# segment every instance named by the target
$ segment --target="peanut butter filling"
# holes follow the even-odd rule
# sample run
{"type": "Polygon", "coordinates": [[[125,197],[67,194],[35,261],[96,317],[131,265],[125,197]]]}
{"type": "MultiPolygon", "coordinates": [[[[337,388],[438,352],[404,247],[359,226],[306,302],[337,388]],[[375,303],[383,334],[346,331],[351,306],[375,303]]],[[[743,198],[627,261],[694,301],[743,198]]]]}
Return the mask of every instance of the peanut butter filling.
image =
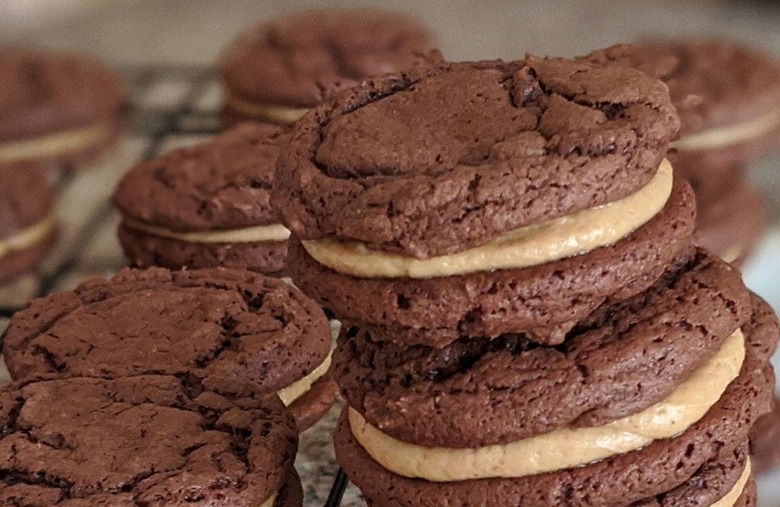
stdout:
{"type": "Polygon", "coordinates": [[[780,108],[764,114],[753,120],[725,127],[711,129],[685,136],[676,141],[670,143],[670,149],[676,149],[680,151],[690,151],[723,148],[735,144],[756,139],[780,127],[780,108]]]}
{"type": "Polygon", "coordinates": [[[295,108],[277,105],[261,103],[254,103],[243,99],[233,94],[227,93],[226,98],[226,105],[241,114],[249,117],[263,119],[276,123],[289,124],[293,123],[310,110],[307,108],[295,108]]]}
{"type": "Polygon", "coordinates": [[[261,503],[258,507],[273,507],[275,503],[278,493],[273,493],[268,499],[261,503]]]}
{"type": "Polygon", "coordinates": [[[167,229],[138,222],[126,217],[123,222],[127,227],[153,235],[177,240],[190,243],[206,243],[210,244],[233,243],[276,242],[288,240],[291,232],[281,224],[263,225],[238,229],[189,232],[178,232],[167,229]]]}
{"type": "Polygon", "coordinates": [[[332,359],[332,351],[321,364],[306,376],[290,385],[276,392],[286,407],[289,406],[296,400],[308,392],[314,383],[326,374],[330,367],[332,359]]]}
{"type": "Polygon", "coordinates": [[[42,220],[19,232],[5,238],[0,239],[0,258],[8,254],[13,251],[19,251],[33,246],[43,240],[54,228],[56,224],[56,218],[53,211],[42,220]]]}
{"type": "Polygon", "coordinates": [[[12,162],[56,157],[64,153],[81,151],[96,145],[109,137],[110,129],[102,123],[86,127],[62,132],[40,137],[9,142],[0,144],[0,162],[12,162]]]}
{"type": "Polygon", "coordinates": [[[434,482],[448,482],[475,479],[520,477],[580,466],[612,456],[636,450],[656,440],[672,438],[682,433],[702,418],[720,398],[727,387],[738,375],[745,356],[745,341],[741,331],[737,330],[726,339],[720,350],[677,387],[666,399],[643,411],[598,427],[565,428],[502,445],[493,445],[477,448],[461,448],[425,447],[397,440],[368,423],[358,412],[350,408],[348,414],[351,430],[356,439],[371,457],[387,470],[404,477],[419,478],[434,482]]]}
{"type": "Polygon", "coordinates": [[[723,497],[712,505],[711,507],[733,507],[743,492],[751,474],[751,463],[749,459],[747,459],[744,470],[737,482],[729,492],[723,497]]]}
{"type": "Polygon", "coordinates": [[[665,205],[671,193],[673,180],[672,165],[665,159],[653,178],[637,192],[617,201],[569,215],[512,230],[484,245],[451,254],[424,259],[372,250],[361,243],[326,239],[302,241],[303,246],[311,257],[321,264],[338,272],[362,278],[432,278],[500,269],[522,268],[541,264],[588,252],[617,242],[652,219],[665,205]]]}

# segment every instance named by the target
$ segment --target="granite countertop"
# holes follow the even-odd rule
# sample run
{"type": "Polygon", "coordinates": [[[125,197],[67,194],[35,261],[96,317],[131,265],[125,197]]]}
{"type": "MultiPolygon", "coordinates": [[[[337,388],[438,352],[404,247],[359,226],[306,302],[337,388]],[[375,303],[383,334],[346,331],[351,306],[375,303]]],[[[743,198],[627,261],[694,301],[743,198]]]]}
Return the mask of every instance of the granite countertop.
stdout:
{"type": "MultiPolygon", "coordinates": [[[[246,24],[290,8],[326,4],[321,1],[266,0],[261,2],[193,0],[89,0],[77,9],[61,7],[57,15],[20,17],[14,9],[32,0],[0,3],[0,45],[32,45],[92,52],[124,72],[130,99],[126,134],[115,150],[92,168],[58,180],[57,208],[63,224],[62,241],[40,270],[0,289],[0,310],[19,307],[37,294],[70,289],[86,278],[97,275],[109,276],[122,267],[124,260],[114,234],[119,220],[108,199],[118,179],[137,159],[205,140],[219,127],[215,115],[222,95],[212,66],[222,47],[246,24]]],[[[326,5],[372,5],[409,11],[431,26],[439,35],[444,54],[451,59],[514,58],[529,53],[571,56],[652,33],[673,34],[716,34],[744,40],[780,56],[780,2],[674,1],[618,2],[613,0],[449,1],[386,0],[382,2],[332,1],[326,5]]],[[[766,197],[770,214],[770,230],[745,274],[747,283],[780,311],[780,271],[776,254],[780,245],[780,152],[750,167],[750,178],[766,197]]],[[[303,434],[297,466],[303,479],[307,506],[323,506],[336,473],[330,436],[340,409],[337,405],[319,425],[303,434]]],[[[761,479],[762,507],[780,505],[780,472],[761,479]]],[[[357,492],[350,487],[341,505],[348,507],[362,505],[357,492]]],[[[0,317],[0,330],[8,321],[0,317]]]]}

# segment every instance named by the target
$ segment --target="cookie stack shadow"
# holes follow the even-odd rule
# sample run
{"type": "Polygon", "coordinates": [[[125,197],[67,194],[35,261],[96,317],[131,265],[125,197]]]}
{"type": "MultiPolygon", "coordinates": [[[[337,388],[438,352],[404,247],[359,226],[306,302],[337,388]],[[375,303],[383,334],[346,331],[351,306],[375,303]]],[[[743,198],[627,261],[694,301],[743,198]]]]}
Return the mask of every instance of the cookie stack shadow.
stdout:
{"type": "Polygon", "coordinates": [[[633,69],[530,56],[521,61],[422,65],[398,76],[370,80],[327,101],[297,123],[277,166],[272,199],[292,233],[287,264],[295,283],[343,322],[331,368],[347,402],[335,434],[336,458],[371,506],[755,505],[755,485],[748,457],[748,432],[757,418],[770,409],[774,377],[768,359],[777,344],[778,323],[769,306],[745,288],[738,272],[716,256],[693,245],[695,199],[688,183],[675,176],[665,154],[680,125],[664,84],[633,69]]]}

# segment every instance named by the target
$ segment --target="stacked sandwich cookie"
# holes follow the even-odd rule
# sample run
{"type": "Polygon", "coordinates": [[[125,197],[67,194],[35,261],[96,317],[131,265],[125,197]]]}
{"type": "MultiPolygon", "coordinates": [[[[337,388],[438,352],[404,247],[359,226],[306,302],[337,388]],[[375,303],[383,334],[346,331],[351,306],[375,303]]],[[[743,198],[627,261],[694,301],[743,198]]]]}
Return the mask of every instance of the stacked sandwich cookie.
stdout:
{"type": "Polygon", "coordinates": [[[11,383],[0,388],[0,421],[4,430],[0,436],[0,504],[7,506],[46,507],[73,507],[102,506],[123,507],[146,506],[299,507],[303,504],[300,481],[293,466],[297,445],[295,422],[277,398],[264,395],[253,384],[212,379],[204,382],[164,375],[151,375],[112,379],[77,377],[11,383]]]}
{"type": "Polygon", "coordinates": [[[4,342],[4,355],[12,380],[23,381],[52,376],[118,378],[157,374],[173,375],[203,382],[216,378],[228,383],[252,382],[260,392],[278,395],[293,414],[300,430],[310,427],[328,410],[336,395],[336,386],[329,374],[331,345],[330,328],[320,308],[297,289],[277,279],[239,270],[213,269],[172,272],[159,267],[144,271],[126,269],[109,280],[97,279],[85,282],[72,292],[61,292],[35,301],[11,318],[4,342]]]}
{"type": "Polygon", "coordinates": [[[745,289],[737,272],[715,256],[692,245],[696,205],[689,184],[675,177],[665,155],[680,126],[665,84],[634,69],[531,56],[516,62],[484,62],[433,65],[365,83],[333,98],[298,121],[279,159],[272,198],[292,234],[288,267],[296,283],[344,322],[334,358],[334,374],[348,403],[335,434],[336,458],[371,506],[510,505],[534,506],[681,505],[755,505],[755,487],[748,458],[748,429],[770,406],[773,375],[768,359],[778,340],[778,323],[768,306],[745,289]]]}
{"type": "Polygon", "coordinates": [[[51,250],[57,240],[57,220],[54,208],[54,191],[47,179],[44,169],[37,163],[26,163],[0,164],[0,284],[36,267],[51,250]]]}
{"type": "Polygon", "coordinates": [[[226,89],[223,116],[227,121],[250,120],[289,125],[320,102],[327,88],[352,85],[371,76],[399,71],[412,65],[424,53],[434,48],[434,36],[422,25],[406,14],[370,9],[313,9],[292,13],[248,27],[225,51],[219,63],[221,77],[226,89]]]}
{"type": "Polygon", "coordinates": [[[159,266],[170,268],[204,268],[221,266],[278,275],[284,273],[289,231],[279,223],[269,200],[275,164],[285,135],[280,127],[248,123],[239,125],[200,145],[175,151],[137,165],[126,174],[115,191],[114,202],[123,218],[117,234],[131,265],[140,267],[159,266]]]}
{"type": "Polygon", "coordinates": [[[25,50],[8,50],[0,54],[0,163],[33,162],[44,162],[68,169],[79,168],[103,151],[118,138],[120,131],[119,111],[122,101],[121,85],[118,76],[91,59],[74,54],[25,50]]]}
{"type": "Polygon", "coordinates": [[[680,138],[671,144],[675,152],[670,156],[679,174],[689,179],[696,193],[699,213],[697,228],[697,242],[731,262],[743,262],[760,238],[765,227],[765,210],[760,194],[745,182],[745,167],[751,162],[777,147],[780,140],[780,62],[760,50],[729,40],[711,38],[707,39],[661,39],[629,45],[618,45],[592,53],[584,58],[591,62],[631,66],[663,81],[668,85],[672,101],[679,113],[681,122],[680,138]]]}

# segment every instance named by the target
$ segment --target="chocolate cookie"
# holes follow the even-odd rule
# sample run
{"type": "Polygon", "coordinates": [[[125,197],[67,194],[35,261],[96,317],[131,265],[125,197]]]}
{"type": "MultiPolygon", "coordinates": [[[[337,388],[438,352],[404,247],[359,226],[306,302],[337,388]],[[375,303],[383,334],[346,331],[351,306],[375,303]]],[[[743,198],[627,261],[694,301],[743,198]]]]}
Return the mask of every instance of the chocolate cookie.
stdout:
{"type": "Polygon", "coordinates": [[[775,397],[771,413],[765,415],[760,418],[751,430],[750,437],[752,458],[757,472],[761,472],[766,471],[780,464],[780,401],[775,397]]]}
{"type": "Polygon", "coordinates": [[[678,153],[676,164],[680,167],[700,165],[740,165],[765,152],[775,144],[780,137],[780,61],[758,49],[725,39],[695,39],[657,40],[628,45],[621,45],[597,51],[585,57],[587,61],[631,66],[665,82],[680,116],[681,126],[680,139],[673,144],[678,153]]]}
{"type": "Polygon", "coordinates": [[[677,118],[663,84],[632,69],[597,66],[561,59],[528,58],[515,62],[456,63],[424,66],[396,76],[367,81],[320,106],[295,125],[291,140],[279,159],[272,198],[292,232],[302,240],[331,239],[362,242],[367,248],[424,259],[485,244],[509,230],[609,203],[636,192],[653,178],[677,129],[677,118]]]}
{"type": "Polygon", "coordinates": [[[83,283],[75,291],[59,293],[33,301],[28,308],[15,314],[9,323],[4,343],[5,362],[14,381],[51,375],[113,378],[150,374],[191,375],[199,379],[222,379],[226,381],[252,381],[264,392],[278,393],[294,413],[302,429],[311,425],[327,410],[336,393],[327,372],[330,362],[331,336],[328,324],[321,310],[297,289],[279,280],[244,271],[213,269],[173,272],[160,268],[144,271],[125,269],[110,280],[96,279],[83,283]]]}
{"type": "Polygon", "coordinates": [[[405,14],[369,9],[314,9],[292,13],[250,26],[226,49],[219,63],[221,77],[227,90],[224,109],[228,119],[251,119],[283,124],[291,123],[322,100],[324,92],[330,87],[352,85],[368,77],[404,70],[420,59],[420,54],[434,48],[434,38],[425,26],[405,14]]]}
{"type": "Polygon", "coordinates": [[[296,424],[276,396],[266,396],[254,385],[239,381],[211,378],[202,383],[189,379],[163,375],[146,375],[114,379],[74,378],[11,383],[0,389],[0,418],[3,430],[0,442],[0,504],[31,507],[112,505],[117,506],[265,506],[286,507],[301,506],[300,486],[293,468],[297,445],[296,424]]]}
{"type": "Polygon", "coordinates": [[[635,451],[619,454],[583,466],[516,478],[500,478],[447,482],[433,482],[402,477],[386,470],[370,457],[353,436],[346,416],[342,417],[335,435],[336,457],[354,483],[361,489],[372,506],[408,506],[441,505],[441,498],[447,498],[450,505],[513,505],[534,506],[619,505],[645,502],[676,489],[677,498],[690,496],[677,488],[685,483],[702,484],[696,476],[718,466],[724,470],[722,481],[713,481],[713,486],[720,484],[724,489],[708,492],[703,501],[691,504],[705,506],[707,497],[716,499],[726,494],[735,477],[734,468],[743,469],[734,460],[745,453],[749,429],[759,416],[769,410],[774,377],[762,351],[771,349],[777,341],[776,337],[769,343],[760,343],[767,333],[752,333],[749,325],[745,332],[747,354],[739,375],[706,414],[681,434],[673,438],[656,440],[635,451]]]}
{"type": "MultiPolygon", "coordinates": [[[[335,353],[333,372],[345,398],[368,422],[394,438],[419,445],[463,448],[505,443],[547,433],[563,426],[580,427],[600,426],[645,409],[663,400],[685,379],[721,348],[725,339],[750,318],[754,305],[757,319],[763,319],[767,306],[758,300],[752,301],[736,271],[720,260],[701,251],[687,264],[668,272],[648,290],[621,303],[605,303],[567,335],[564,343],[555,347],[538,346],[521,335],[505,335],[495,339],[463,338],[440,350],[424,346],[408,347],[373,340],[370,332],[344,324],[335,353]]],[[[758,343],[775,343],[771,333],[763,333],[758,343]]],[[[759,354],[763,362],[770,356],[766,349],[759,354]]],[[[774,323],[761,324],[777,331],[774,323]]]]}
{"type": "Polygon", "coordinates": [[[57,161],[67,168],[75,168],[100,152],[119,135],[119,111],[122,100],[121,86],[119,77],[95,61],[79,55],[25,50],[9,50],[0,54],[0,163],[27,161],[57,161]]]}
{"type": "Polygon", "coordinates": [[[694,187],[697,198],[697,223],[695,237],[697,243],[719,255],[728,262],[739,265],[749,256],[764,233],[766,225],[766,215],[764,202],[760,194],[747,183],[741,170],[737,169],[732,178],[724,178],[719,189],[708,192],[703,188],[699,190],[694,187]]]}
{"type": "Polygon", "coordinates": [[[32,270],[52,248],[57,239],[57,224],[54,208],[54,192],[47,180],[44,171],[39,165],[31,163],[0,164],[0,282],[8,280],[24,272],[32,270]]]}
{"type": "Polygon", "coordinates": [[[330,309],[339,317],[369,329],[379,339],[409,344],[420,344],[442,347],[461,337],[492,336],[524,330],[535,342],[550,344],[561,343],[568,331],[608,298],[627,298],[647,289],[673,263],[687,263],[690,253],[682,252],[690,242],[695,220],[695,205],[690,187],[682,180],[676,182],[666,206],[646,224],[616,243],[578,256],[526,268],[476,272],[464,275],[422,279],[359,278],[340,273],[321,265],[309,256],[298,241],[291,239],[289,264],[296,284],[323,306],[330,309]]]}
{"type": "Polygon", "coordinates": [[[211,141],[194,147],[177,150],[152,160],[139,163],[128,172],[120,182],[114,194],[114,202],[124,217],[117,235],[131,264],[143,267],[157,265],[174,269],[183,267],[198,268],[221,266],[278,274],[284,271],[289,231],[279,224],[275,211],[270,204],[270,192],[276,160],[285,135],[280,127],[246,123],[220,134],[211,141]]]}

